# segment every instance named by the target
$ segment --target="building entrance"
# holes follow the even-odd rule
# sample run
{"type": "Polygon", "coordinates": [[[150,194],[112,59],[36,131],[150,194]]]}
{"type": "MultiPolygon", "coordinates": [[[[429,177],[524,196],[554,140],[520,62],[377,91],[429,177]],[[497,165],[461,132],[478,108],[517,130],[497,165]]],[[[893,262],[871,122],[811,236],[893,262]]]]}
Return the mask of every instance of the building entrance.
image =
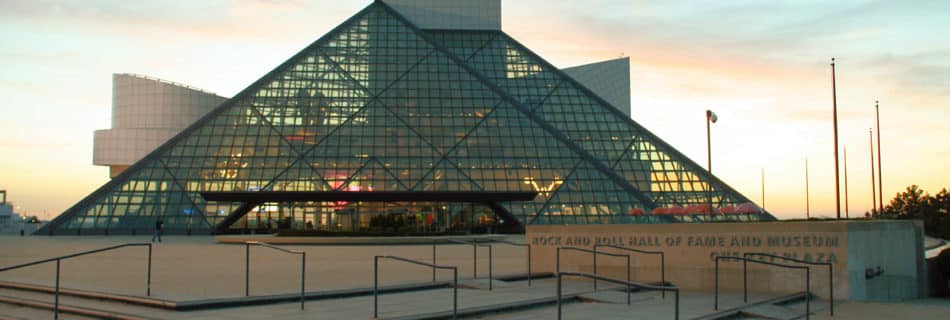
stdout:
{"type": "Polygon", "coordinates": [[[207,201],[232,202],[243,203],[216,227],[216,233],[243,233],[250,232],[271,233],[281,231],[297,233],[351,233],[380,234],[458,234],[512,232],[523,232],[523,227],[499,202],[532,200],[537,194],[533,192],[210,192],[201,194],[207,201]]]}

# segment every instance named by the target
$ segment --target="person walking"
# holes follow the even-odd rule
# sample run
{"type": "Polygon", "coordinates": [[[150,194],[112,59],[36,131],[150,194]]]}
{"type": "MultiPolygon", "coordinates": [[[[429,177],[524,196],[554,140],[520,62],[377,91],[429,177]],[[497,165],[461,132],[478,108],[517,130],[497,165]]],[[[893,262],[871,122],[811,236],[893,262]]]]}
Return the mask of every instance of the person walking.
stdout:
{"type": "Polygon", "coordinates": [[[163,230],[164,225],[161,217],[160,217],[156,220],[155,225],[155,230],[151,242],[155,242],[157,236],[158,242],[162,242],[161,237],[163,230]]]}

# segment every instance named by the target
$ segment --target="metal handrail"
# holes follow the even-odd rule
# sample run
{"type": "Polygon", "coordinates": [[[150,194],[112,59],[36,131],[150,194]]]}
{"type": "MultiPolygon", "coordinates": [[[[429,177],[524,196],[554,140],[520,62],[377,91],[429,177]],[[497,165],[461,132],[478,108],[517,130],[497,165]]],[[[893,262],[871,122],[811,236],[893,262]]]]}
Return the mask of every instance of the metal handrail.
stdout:
{"type": "Polygon", "coordinates": [[[453,270],[453,315],[452,319],[457,319],[458,293],[458,267],[454,266],[442,266],[396,256],[378,255],[374,257],[374,310],[373,317],[374,319],[378,318],[378,298],[379,292],[378,287],[378,271],[379,259],[389,259],[424,266],[431,267],[434,269],[449,269],[453,270]]]}
{"type": "MultiPolygon", "coordinates": [[[[718,310],[719,286],[719,260],[733,260],[756,263],[774,266],[791,269],[804,269],[806,272],[805,286],[806,312],[805,316],[806,320],[810,318],[810,267],[797,265],[792,265],[756,260],[742,257],[728,256],[715,256],[715,295],[714,310],[718,310]]],[[[747,279],[747,269],[743,267],[743,278],[747,279]]]]}
{"type": "Polygon", "coordinates": [[[512,242],[505,240],[499,240],[495,242],[515,246],[520,246],[527,247],[528,251],[527,267],[528,271],[528,286],[531,287],[532,283],[532,273],[531,258],[532,256],[531,245],[526,243],[518,243],[512,242]]]}
{"type": "Polygon", "coordinates": [[[56,265],[55,290],[54,297],[54,319],[58,319],[59,311],[60,278],[61,262],[63,260],[91,254],[127,247],[136,246],[144,246],[148,248],[146,292],[150,297],[151,274],[152,243],[128,243],[109,247],[61,256],[32,262],[3,268],[0,268],[0,272],[8,271],[55,261],[56,265]]]}
{"type": "MultiPolygon", "coordinates": [[[[490,244],[478,243],[476,242],[472,244],[475,248],[475,253],[477,258],[477,247],[487,247],[489,252],[489,289],[491,292],[493,289],[493,246],[490,244]]],[[[477,262],[476,265],[477,267],[477,262]]]]}
{"type": "MultiPolygon", "coordinates": [[[[492,248],[490,244],[482,243],[475,241],[467,241],[455,239],[442,239],[442,241],[473,246],[473,279],[477,279],[478,253],[478,247],[489,247],[489,271],[490,289],[491,291],[492,267],[492,248]]],[[[432,264],[436,264],[436,244],[437,240],[433,240],[432,244],[433,248],[432,259],[432,264]]],[[[433,276],[433,283],[435,280],[435,269],[432,270],[433,276]]]]}
{"type": "Polygon", "coordinates": [[[249,284],[250,248],[252,245],[264,247],[290,254],[297,254],[301,255],[301,275],[300,298],[300,307],[302,311],[304,309],[305,295],[305,281],[306,259],[306,251],[300,251],[290,250],[262,242],[250,241],[245,242],[246,247],[245,254],[246,252],[245,279],[245,296],[249,296],[249,284]]]}
{"type": "MultiPolygon", "coordinates": [[[[579,276],[625,285],[628,287],[634,287],[651,290],[658,290],[663,292],[672,291],[675,293],[675,310],[674,319],[679,320],[679,301],[680,291],[678,287],[672,286],[658,286],[630,281],[625,281],[613,278],[586,273],[574,272],[558,272],[557,277],[557,319],[561,320],[562,292],[562,276],[579,276]]],[[[630,302],[629,297],[627,303],[629,306],[630,302]]]]}
{"type": "MultiPolygon", "coordinates": [[[[662,251],[652,251],[639,249],[607,244],[594,244],[594,250],[596,251],[598,247],[605,247],[645,254],[654,255],[659,255],[661,264],[661,283],[665,285],[666,284],[665,271],[665,253],[662,251]]],[[[665,291],[663,291],[662,296],[665,300],[665,291]]]]}
{"type": "MultiPolygon", "coordinates": [[[[766,253],[748,252],[744,253],[743,257],[754,256],[759,256],[773,258],[793,262],[811,265],[827,265],[829,268],[829,293],[830,311],[830,315],[834,316],[834,301],[833,278],[833,265],[829,262],[815,262],[798,259],[776,255],[766,253]]],[[[744,285],[744,297],[747,303],[747,286],[744,285]]],[[[746,267],[744,262],[744,268],[746,267]]]]}
{"type": "MultiPolygon", "coordinates": [[[[560,253],[562,249],[567,250],[572,250],[582,252],[592,253],[593,259],[593,265],[594,275],[597,275],[598,271],[597,258],[598,255],[604,255],[618,257],[626,257],[627,267],[626,269],[627,273],[627,282],[631,281],[630,266],[630,254],[619,254],[604,252],[576,247],[558,247],[556,251],[557,253],[556,265],[556,269],[557,273],[560,273],[560,253]]],[[[628,286],[627,290],[627,297],[628,303],[630,300],[630,291],[628,286]]],[[[594,278],[594,290],[597,291],[597,280],[598,279],[594,278]]]]}

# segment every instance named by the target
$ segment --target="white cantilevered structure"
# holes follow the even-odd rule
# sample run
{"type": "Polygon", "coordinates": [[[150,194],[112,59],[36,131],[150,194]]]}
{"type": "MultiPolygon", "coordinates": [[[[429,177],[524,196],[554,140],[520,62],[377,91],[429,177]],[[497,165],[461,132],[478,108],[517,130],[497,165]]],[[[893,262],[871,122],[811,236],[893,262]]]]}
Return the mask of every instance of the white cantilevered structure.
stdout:
{"type": "Polygon", "coordinates": [[[112,128],[95,131],[93,161],[94,165],[110,167],[110,177],[114,177],[208,112],[223,103],[227,98],[185,85],[135,74],[113,74],[112,128]]]}

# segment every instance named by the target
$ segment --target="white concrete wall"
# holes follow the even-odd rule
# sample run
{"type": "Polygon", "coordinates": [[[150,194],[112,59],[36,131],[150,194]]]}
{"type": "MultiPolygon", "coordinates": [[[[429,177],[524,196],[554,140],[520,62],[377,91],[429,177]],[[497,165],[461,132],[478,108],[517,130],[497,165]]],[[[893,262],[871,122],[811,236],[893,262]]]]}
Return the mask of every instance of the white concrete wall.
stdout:
{"type": "Polygon", "coordinates": [[[572,67],[561,69],[566,73],[609,103],[628,116],[631,116],[630,65],[630,61],[628,57],[615,59],[572,67]]]}
{"type": "Polygon", "coordinates": [[[179,84],[133,74],[113,74],[113,96],[112,129],[100,130],[95,131],[93,161],[94,165],[113,166],[127,166],[136,162],[201,117],[228,99],[217,95],[179,84]]]}
{"type": "Polygon", "coordinates": [[[453,29],[476,30],[501,30],[501,0],[384,0],[384,2],[403,15],[421,29],[453,29]]]}
{"type": "Polygon", "coordinates": [[[136,162],[179,132],[182,128],[164,129],[135,129],[113,128],[115,129],[99,130],[95,131],[94,138],[94,144],[93,163],[96,165],[130,165],[136,162]]]}
{"type": "Polygon", "coordinates": [[[186,127],[215,107],[222,103],[227,99],[213,94],[173,83],[129,74],[114,74],[113,79],[113,103],[112,124],[113,128],[134,128],[141,129],[148,128],[165,129],[186,127]]]}

